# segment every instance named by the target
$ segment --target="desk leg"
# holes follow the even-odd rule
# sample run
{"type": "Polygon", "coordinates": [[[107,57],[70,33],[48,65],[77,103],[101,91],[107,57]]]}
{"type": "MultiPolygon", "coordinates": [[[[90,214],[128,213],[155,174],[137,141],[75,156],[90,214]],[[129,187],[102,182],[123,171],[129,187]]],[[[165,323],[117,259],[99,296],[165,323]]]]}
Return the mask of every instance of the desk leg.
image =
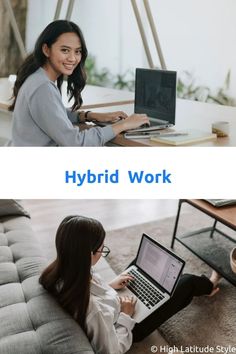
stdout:
{"type": "Polygon", "coordinates": [[[177,231],[178,224],[180,215],[181,208],[183,201],[181,200],[179,200],[178,207],[177,215],[176,217],[174,229],[172,237],[171,246],[172,249],[174,245],[174,244],[177,231]]]}
{"type": "Polygon", "coordinates": [[[213,235],[216,228],[217,220],[215,219],[212,229],[210,234],[210,238],[213,238],[213,235]]]}

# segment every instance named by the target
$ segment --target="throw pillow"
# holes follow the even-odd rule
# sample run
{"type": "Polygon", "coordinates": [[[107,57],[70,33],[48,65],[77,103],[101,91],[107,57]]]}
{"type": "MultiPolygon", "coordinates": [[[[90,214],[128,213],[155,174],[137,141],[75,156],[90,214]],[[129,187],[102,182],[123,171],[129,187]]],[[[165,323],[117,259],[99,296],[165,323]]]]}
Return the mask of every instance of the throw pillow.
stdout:
{"type": "Polygon", "coordinates": [[[30,217],[29,213],[27,212],[19,202],[19,201],[12,199],[0,199],[0,217],[3,216],[15,216],[17,215],[30,217]]]}

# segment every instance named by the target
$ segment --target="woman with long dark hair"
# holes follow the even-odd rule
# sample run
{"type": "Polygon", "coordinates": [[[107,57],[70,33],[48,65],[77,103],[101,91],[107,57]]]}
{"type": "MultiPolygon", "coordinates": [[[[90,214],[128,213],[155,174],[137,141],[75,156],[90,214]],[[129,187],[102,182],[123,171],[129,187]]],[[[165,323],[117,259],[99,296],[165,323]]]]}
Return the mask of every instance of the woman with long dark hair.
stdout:
{"type": "Polygon", "coordinates": [[[105,284],[92,268],[99,260],[102,255],[107,256],[110,251],[104,244],[105,232],[100,222],[94,219],[81,216],[68,216],[60,223],[56,236],[56,245],[57,255],[56,260],[45,269],[40,278],[40,282],[74,318],[86,333],[94,349],[97,354],[126,353],[134,341],[139,341],[152,332],[165,321],[190,303],[194,296],[208,295],[213,296],[218,290],[219,275],[214,270],[209,280],[206,276],[197,276],[189,274],[184,274],[178,284],[173,296],[162,306],[141,322],[137,323],[132,319],[135,309],[136,299],[131,296],[118,296],[117,290],[124,288],[128,281],[134,280],[130,275],[123,273],[115,278],[109,285],[105,284]]]}
{"type": "Polygon", "coordinates": [[[17,146],[101,146],[121,132],[148,123],[148,119],[146,115],[135,114],[129,117],[122,111],[112,113],[78,112],[82,104],[81,93],[86,83],[85,63],[87,56],[87,50],[84,38],[80,29],[75,23],[64,20],[58,20],[49,24],[40,35],[35,45],[34,52],[27,57],[18,71],[13,91],[13,102],[9,108],[13,113],[12,141],[10,145],[17,146]],[[83,122],[87,121],[115,121],[113,125],[102,128],[95,127],[81,131],[71,123],[83,122]],[[61,95],[62,82],[67,77],[67,94],[74,102],[71,110],[65,108],[62,102],[61,95]]]}

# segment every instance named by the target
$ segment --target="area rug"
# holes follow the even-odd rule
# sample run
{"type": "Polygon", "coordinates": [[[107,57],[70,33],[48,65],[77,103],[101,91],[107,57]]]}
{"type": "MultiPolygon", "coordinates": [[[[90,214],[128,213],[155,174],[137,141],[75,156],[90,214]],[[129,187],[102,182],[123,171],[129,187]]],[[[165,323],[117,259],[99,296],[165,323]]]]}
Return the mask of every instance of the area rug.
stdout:
{"type": "MultiPolygon", "coordinates": [[[[214,352],[217,352],[217,346],[227,347],[232,346],[236,346],[236,288],[223,278],[220,287],[220,292],[212,298],[204,297],[194,299],[192,303],[185,309],[171,318],[162,325],[159,330],[170,346],[185,347],[194,346],[202,348],[207,346],[211,346],[215,348],[214,352]]],[[[132,261],[136,254],[142,233],[146,233],[169,248],[174,225],[175,218],[168,218],[157,221],[107,232],[106,245],[111,248],[111,253],[109,256],[108,261],[115,272],[119,273],[132,261]]],[[[185,272],[196,274],[202,274],[209,275],[212,271],[207,265],[189,251],[176,240],[174,248],[175,252],[185,259],[186,263],[185,272]]],[[[189,214],[183,214],[181,217],[178,232],[183,233],[198,228],[212,225],[212,219],[200,213],[193,213],[189,214]]]]}

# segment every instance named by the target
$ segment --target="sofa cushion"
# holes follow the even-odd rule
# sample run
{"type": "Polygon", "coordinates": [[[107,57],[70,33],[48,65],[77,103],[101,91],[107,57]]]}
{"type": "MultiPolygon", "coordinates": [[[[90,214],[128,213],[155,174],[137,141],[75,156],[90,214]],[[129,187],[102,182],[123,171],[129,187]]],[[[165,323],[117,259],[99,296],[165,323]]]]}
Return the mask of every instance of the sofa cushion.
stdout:
{"type": "Polygon", "coordinates": [[[40,247],[41,246],[34,243],[31,242],[33,241],[30,241],[26,242],[17,242],[13,244],[8,248],[10,248],[12,253],[14,256],[15,262],[23,258],[31,257],[29,258],[41,256],[40,255],[39,250],[40,247]]]}
{"type": "MultiPolygon", "coordinates": [[[[8,241],[7,238],[3,232],[0,232],[0,246],[7,246],[8,245],[8,241]]],[[[2,225],[1,223],[0,225],[2,225]]]]}
{"type": "Polygon", "coordinates": [[[7,336],[1,339],[0,340],[0,344],[1,354],[41,354],[45,352],[43,352],[39,342],[37,333],[34,331],[30,331],[28,332],[17,333],[17,334],[11,336],[7,336]]]}
{"type": "MultiPolygon", "coordinates": [[[[3,262],[5,263],[0,263],[0,285],[4,284],[11,283],[19,282],[19,279],[16,265],[14,263],[10,262],[3,262]]],[[[1,251],[1,246],[0,248],[0,253],[1,251]]]]}
{"type": "Polygon", "coordinates": [[[18,333],[23,332],[32,331],[33,328],[30,316],[28,310],[27,305],[25,302],[21,302],[2,307],[0,309],[0,313],[1,323],[4,323],[4,326],[0,326],[0,338],[2,338],[6,336],[11,336],[18,333]]]}
{"type": "Polygon", "coordinates": [[[39,296],[44,293],[46,293],[46,291],[39,283],[39,277],[37,274],[36,276],[32,276],[24,280],[21,285],[24,293],[25,301],[28,302],[31,298],[39,296]]]}
{"type": "Polygon", "coordinates": [[[45,293],[41,295],[30,299],[27,304],[28,309],[28,313],[29,313],[33,323],[35,329],[38,329],[39,327],[51,322],[60,321],[67,318],[70,318],[70,315],[63,310],[54,299],[47,293],[45,293]]]}
{"type": "Polygon", "coordinates": [[[79,326],[69,314],[63,310],[57,302],[39,283],[39,277],[42,271],[46,266],[48,262],[45,258],[30,226],[29,219],[23,216],[13,217],[8,216],[0,219],[0,324],[0,353],[3,354],[71,354],[90,354],[94,353],[88,340],[84,333],[79,326]]]}
{"type": "Polygon", "coordinates": [[[16,263],[18,274],[21,280],[22,285],[25,280],[39,274],[44,270],[45,266],[45,258],[41,257],[33,256],[35,257],[24,257],[19,259],[16,263]]]}
{"type": "Polygon", "coordinates": [[[20,283],[9,283],[0,286],[0,307],[5,307],[14,304],[22,302],[26,301],[25,300],[24,294],[20,283]]]}
{"type": "MultiPolygon", "coordinates": [[[[22,229],[20,233],[19,234],[19,230],[15,229],[17,230],[12,229],[14,230],[5,230],[5,236],[7,239],[9,247],[10,246],[16,243],[20,243],[24,242],[27,243],[35,244],[35,241],[33,236],[32,229],[22,229]]],[[[6,222],[4,222],[4,225],[6,225],[6,222]]],[[[10,226],[9,224],[8,227],[10,226]]],[[[13,226],[12,224],[11,226],[13,226]]]]}
{"type": "Polygon", "coordinates": [[[13,260],[12,252],[11,251],[9,247],[7,246],[0,246],[1,250],[0,255],[0,263],[5,262],[12,262],[13,260]]]}
{"type": "MultiPolygon", "coordinates": [[[[31,230],[32,233],[32,231],[30,223],[30,219],[27,218],[27,219],[23,216],[14,217],[10,216],[4,216],[1,218],[0,231],[5,233],[9,231],[22,229],[20,230],[22,231],[31,230]]],[[[19,234],[18,232],[18,236],[20,236],[19,234]]]]}
{"type": "Polygon", "coordinates": [[[79,326],[74,326],[74,322],[71,318],[67,318],[60,321],[51,322],[39,327],[37,331],[40,341],[42,348],[48,348],[42,353],[46,354],[50,354],[54,353],[59,354],[75,354],[77,353],[82,354],[90,354],[94,353],[92,349],[88,347],[88,341],[86,337],[81,335],[79,326]]]}

